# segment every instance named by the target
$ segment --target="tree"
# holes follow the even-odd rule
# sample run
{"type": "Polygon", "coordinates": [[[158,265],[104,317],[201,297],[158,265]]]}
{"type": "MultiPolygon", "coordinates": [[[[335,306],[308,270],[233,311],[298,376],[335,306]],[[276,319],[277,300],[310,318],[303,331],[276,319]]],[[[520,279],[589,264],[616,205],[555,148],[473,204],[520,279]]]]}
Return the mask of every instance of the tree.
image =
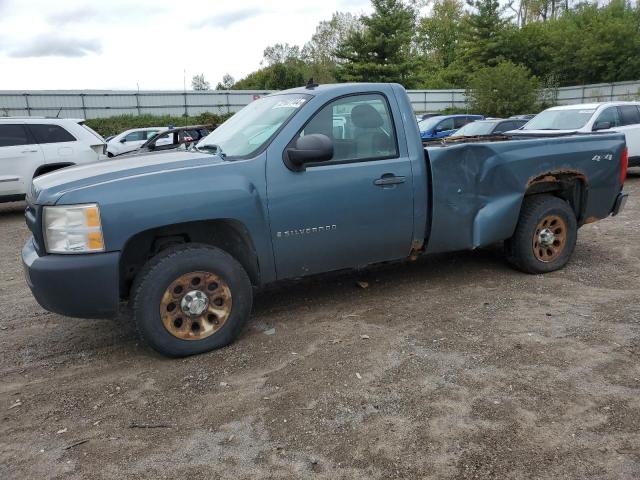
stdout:
{"type": "Polygon", "coordinates": [[[504,34],[509,22],[503,16],[504,9],[500,4],[499,0],[468,0],[467,4],[475,9],[472,13],[465,16],[462,25],[462,37],[463,59],[472,71],[485,66],[494,66],[504,59],[504,34]]]}
{"type": "Polygon", "coordinates": [[[250,74],[233,85],[232,89],[257,89],[280,90],[304,85],[309,76],[309,69],[305,62],[300,58],[301,56],[299,47],[286,44],[277,44],[264,49],[262,64],[266,66],[250,74]]]}
{"type": "Polygon", "coordinates": [[[309,66],[311,75],[318,83],[331,83],[336,81],[336,70],[337,64],[341,61],[335,54],[341,40],[347,37],[351,32],[363,28],[359,18],[349,13],[335,12],[330,21],[321,21],[318,25],[310,41],[305,44],[302,50],[302,57],[309,66]]]}
{"type": "Polygon", "coordinates": [[[227,90],[232,89],[235,83],[235,79],[228,73],[223,76],[222,81],[217,84],[216,89],[217,90],[227,90]]]}
{"type": "Polygon", "coordinates": [[[446,68],[455,61],[458,55],[460,30],[463,17],[463,3],[459,0],[436,0],[433,5],[432,15],[422,18],[419,23],[418,34],[418,42],[421,46],[424,54],[428,55],[430,61],[435,61],[442,68],[446,68]]]}
{"type": "Polygon", "coordinates": [[[270,66],[278,64],[282,64],[290,61],[301,60],[301,55],[300,48],[295,45],[289,45],[288,43],[282,44],[278,43],[274,45],[266,47],[263,53],[263,59],[261,65],[270,66]]]}
{"type": "Polygon", "coordinates": [[[471,76],[467,90],[466,95],[474,110],[487,116],[506,117],[517,114],[531,113],[537,109],[540,92],[538,79],[530,73],[529,69],[524,66],[515,64],[509,61],[504,61],[493,67],[485,67],[478,70],[471,76]]]}
{"type": "Polygon", "coordinates": [[[197,74],[192,77],[192,89],[196,91],[201,91],[210,90],[210,85],[208,81],[206,81],[204,74],[197,74]]]}
{"type": "Polygon", "coordinates": [[[372,0],[374,11],[370,16],[364,16],[360,19],[364,28],[351,31],[344,40],[340,42],[335,55],[340,61],[337,66],[336,76],[339,81],[398,82],[409,88],[415,85],[415,76],[416,58],[412,49],[412,44],[416,20],[416,9],[411,5],[407,5],[401,0],[372,0]]]}

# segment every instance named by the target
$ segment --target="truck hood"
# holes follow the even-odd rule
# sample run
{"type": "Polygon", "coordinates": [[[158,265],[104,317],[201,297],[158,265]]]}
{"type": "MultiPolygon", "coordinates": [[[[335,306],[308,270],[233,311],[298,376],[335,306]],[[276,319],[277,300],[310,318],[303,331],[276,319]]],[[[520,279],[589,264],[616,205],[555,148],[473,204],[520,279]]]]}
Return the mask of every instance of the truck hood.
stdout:
{"type": "Polygon", "coordinates": [[[216,155],[199,152],[182,152],[170,151],[132,157],[131,156],[61,169],[34,179],[32,186],[27,196],[27,201],[32,204],[49,205],[55,204],[63,194],[96,185],[115,181],[125,178],[158,174],[207,165],[224,163],[223,159],[216,155]]]}

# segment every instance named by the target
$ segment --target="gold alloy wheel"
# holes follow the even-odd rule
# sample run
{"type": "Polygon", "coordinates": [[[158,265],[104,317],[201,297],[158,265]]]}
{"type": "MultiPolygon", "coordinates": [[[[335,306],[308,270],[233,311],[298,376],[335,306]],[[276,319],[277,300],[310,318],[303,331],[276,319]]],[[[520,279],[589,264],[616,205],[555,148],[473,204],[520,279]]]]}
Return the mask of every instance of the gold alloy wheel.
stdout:
{"type": "Polygon", "coordinates": [[[197,271],[181,275],[168,286],[160,302],[160,314],[164,326],[169,333],[178,338],[185,340],[201,340],[210,336],[220,329],[230,316],[232,305],[232,296],[228,285],[216,274],[203,271],[197,271]]]}
{"type": "Polygon", "coordinates": [[[546,263],[554,261],[563,251],[566,243],[568,227],[564,219],[558,215],[547,215],[541,219],[536,228],[533,238],[533,252],[535,257],[539,260],[546,263]]]}

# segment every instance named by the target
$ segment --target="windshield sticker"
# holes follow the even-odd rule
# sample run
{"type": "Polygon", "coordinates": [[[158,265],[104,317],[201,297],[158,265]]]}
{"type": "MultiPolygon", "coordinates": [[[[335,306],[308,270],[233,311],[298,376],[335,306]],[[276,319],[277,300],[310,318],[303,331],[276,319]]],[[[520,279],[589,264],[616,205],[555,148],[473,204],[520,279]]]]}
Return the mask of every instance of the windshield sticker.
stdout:
{"type": "Polygon", "coordinates": [[[579,113],[583,114],[591,114],[595,112],[595,109],[591,110],[579,110],[578,114],[579,113]]]}
{"type": "Polygon", "coordinates": [[[306,100],[305,98],[296,98],[298,99],[282,100],[280,101],[273,106],[272,109],[283,108],[298,108],[302,106],[306,100]]]}

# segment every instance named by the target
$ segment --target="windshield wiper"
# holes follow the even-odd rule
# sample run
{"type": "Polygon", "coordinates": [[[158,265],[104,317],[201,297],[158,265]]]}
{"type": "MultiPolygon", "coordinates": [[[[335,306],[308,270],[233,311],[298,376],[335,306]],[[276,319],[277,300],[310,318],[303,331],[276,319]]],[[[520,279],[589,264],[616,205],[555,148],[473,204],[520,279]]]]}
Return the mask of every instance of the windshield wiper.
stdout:
{"type": "Polygon", "coordinates": [[[196,148],[201,151],[207,151],[213,154],[217,154],[218,155],[223,159],[227,156],[226,155],[222,150],[222,149],[219,145],[215,144],[204,144],[206,145],[197,146],[196,148]]]}

